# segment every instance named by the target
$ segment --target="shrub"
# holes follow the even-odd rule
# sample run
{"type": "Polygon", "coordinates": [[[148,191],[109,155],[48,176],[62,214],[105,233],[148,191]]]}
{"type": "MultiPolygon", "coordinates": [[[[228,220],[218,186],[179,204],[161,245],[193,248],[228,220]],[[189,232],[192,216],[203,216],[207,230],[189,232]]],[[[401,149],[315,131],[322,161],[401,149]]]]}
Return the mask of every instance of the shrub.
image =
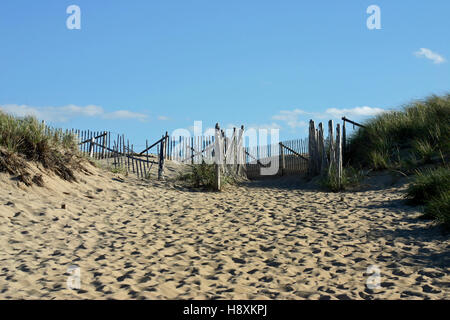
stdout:
{"type": "Polygon", "coordinates": [[[189,165],[188,171],[180,175],[179,180],[185,181],[189,183],[193,187],[197,188],[199,187],[203,187],[211,190],[215,188],[216,180],[216,170],[214,164],[208,164],[203,161],[201,164],[197,164],[189,165]]]}

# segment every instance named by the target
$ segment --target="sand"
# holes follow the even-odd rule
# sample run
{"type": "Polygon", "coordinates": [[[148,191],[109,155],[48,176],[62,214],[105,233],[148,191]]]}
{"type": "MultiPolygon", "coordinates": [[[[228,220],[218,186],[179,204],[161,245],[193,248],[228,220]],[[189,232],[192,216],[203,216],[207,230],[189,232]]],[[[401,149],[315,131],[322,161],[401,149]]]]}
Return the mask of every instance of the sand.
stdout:
{"type": "Polygon", "coordinates": [[[24,187],[5,174],[0,174],[0,299],[446,299],[450,298],[450,239],[431,222],[417,219],[419,209],[403,205],[403,185],[339,194],[318,191],[305,186],[297,177],[250,183],[220,192],[195,192],[172,183],[140,181],[132,177],[123,177],[89,166],[92,175],[78,175],[79,183],[68,183],[55,177],[44,176],[45,187],[24,187]],[[80,268],[80,289],[67,289],[68,267],[74,265],[80,268]],[[369,275],[367,267],[376,265],[380,273],[380,287],[369,289],[366,284],[369,275]]]}

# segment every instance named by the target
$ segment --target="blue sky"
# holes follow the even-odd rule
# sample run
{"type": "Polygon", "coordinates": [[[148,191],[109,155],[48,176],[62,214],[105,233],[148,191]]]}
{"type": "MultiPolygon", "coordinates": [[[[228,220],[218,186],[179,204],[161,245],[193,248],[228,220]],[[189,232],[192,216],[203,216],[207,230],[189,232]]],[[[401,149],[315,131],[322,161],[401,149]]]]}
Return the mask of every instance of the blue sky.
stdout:
{"type": "Polygon", "coordinates": [[[1,0],[0,8],[0,108],[19,115],[33,113],[58,127],[113,131],[129,135],[137,145],[146,139],[155,140],[166,131],[192,127],[194,120],[201,120],[205,126],[213,126],[217,121],[223,126],[237,125],[279,127],[282,140],[306,136],[305,123],[311,118],[319,120],[337,119],[343,114],[358,121],[385,109],[391,109],[418,98],[449,92],[450,76],[450,18],[450,0],[421,1],[405,0],[388,1],[374,0],[370,1],[198,0],[157,1],[43,0],[39,1],[1,0]],[[369,30],[366,25],[368,5],[377,4],[381,10],[381,30],[369,30]],[[81,10],[81,30],[69,30],[66,26],[68,5],[78,5],[81,10]]]}

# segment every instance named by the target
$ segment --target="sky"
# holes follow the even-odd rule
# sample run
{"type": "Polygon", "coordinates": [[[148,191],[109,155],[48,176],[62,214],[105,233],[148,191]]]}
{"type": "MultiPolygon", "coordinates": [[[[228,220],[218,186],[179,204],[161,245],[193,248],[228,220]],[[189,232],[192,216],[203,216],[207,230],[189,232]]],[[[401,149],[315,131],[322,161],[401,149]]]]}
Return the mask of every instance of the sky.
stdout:
{"type": "Polygon", "coordinates": [[[20,116],[32,114],[56,127],[109,131],[127,134],[138,146],[157,139],[166,131],[170,133],[179,128],[191,128],[195,121],[202,121],[204,128],[214,126],[217,121],[223,127],[239,126],[278,129],[281,140],[306,137],[308,120],[325,121],[345,116],[356,121],[362,121],[383,111],[398,108],[407,103],[434,94],[448,94],[450,86],[450,18],[450,0],[347,1],[253,0],[127,0],[106,1],[96,0],[42,0],[38,1],[2,0],[0,4],[0,109],[20,116]],[[374,12],[366,13],[371,4],[380,8],[380,29],[369,29],[367,23],[374,12]],[[80,9],[80,19],[73,20],[73,11],[66,11],[73,4],[80,9]],[[80,29],[72,29],[78,20],[80,29]]]}

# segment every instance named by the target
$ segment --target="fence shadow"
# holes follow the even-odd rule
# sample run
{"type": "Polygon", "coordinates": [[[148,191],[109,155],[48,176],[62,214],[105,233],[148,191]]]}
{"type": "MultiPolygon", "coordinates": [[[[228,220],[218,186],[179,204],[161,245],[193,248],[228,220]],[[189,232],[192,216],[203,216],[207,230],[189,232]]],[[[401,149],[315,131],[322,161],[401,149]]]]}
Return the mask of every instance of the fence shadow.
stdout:
{"type": "Polygon", "coordinates": [[[275,189],[298,190],[318,190],[318,187],[313,184],[304,177],[296,175],[288,175],[284,176],[260,176],[256,179],[241,183],[246,187],[251,188],[270,188],[275,189]]]}

